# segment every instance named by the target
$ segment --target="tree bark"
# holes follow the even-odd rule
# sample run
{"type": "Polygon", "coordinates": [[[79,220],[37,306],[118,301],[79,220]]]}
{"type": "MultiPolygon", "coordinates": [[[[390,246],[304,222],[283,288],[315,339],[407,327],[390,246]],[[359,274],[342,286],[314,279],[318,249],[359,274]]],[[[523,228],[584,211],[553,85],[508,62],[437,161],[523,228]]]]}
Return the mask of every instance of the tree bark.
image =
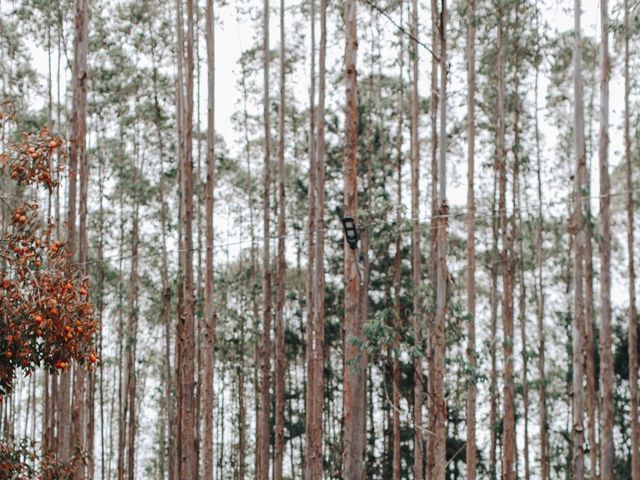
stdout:
{"type": "MultiPolygon", "coordinates": [[[[365,381],[366,365],[364,361],[364,353],[361,349],[363,334],[359,309],[361,284],[357,250],[350,248],[345,239],[344,244],[344,281],[345,285],[344,304],[344,378],[343,423],[344,427],[343,478],[347,480],[362,480],[364,472],[363,458],[364,450],[364,428],[365,412],[363,406],[365,391],[365,381]]],[[[353,218],[357,223],[358,203],[357,195],[358,161],[358,129],[359,117],[357,93],[357,4],[356,0],[345,0],[344,17],[346,35],[345,58],[345,82],[346,98],[345,121],[344,178],[344,216],[353,218]]]]}
{"type": "Polygon", "coordinates": [[[314,416],[315,401],[313,395],[313,387],[316,383],[314,350],[315,346],[315,296],[314,292],[315,284],[315,228],[316,216],[315,212],[316,204],[316,150],[315,146],[316,136],[315,92],[316,82],[315,74],[316,58],[316,0],[310,0],[311,18],[311,41],[309,123],[308,141],[309,149],[309,160],[308,219],[307,226],[308,230],[307,289],[306,295],[307,307],[306,346],[305,351],[307,367],[305,427],[306,445],[305,470],[305,480],[315,479],[314,474],[317,470],[317,447],[314,434],[317,427],[314,416]]]}
{"type": "Polygon", "coordinates": [[[447,240],[448,216],[446,164],[447,142],[446,126],[447,116],[447,62],[446,40],[447,8],[446,0],[441,0],[439,16],[439,53],[440,73],[439,112],[439,157],[438,172],[439,176],[437,228],[436,301],[436,320],[431,332],[432,357],[433,371],[429,384],[430,395],[432,400],[430,412],[433,441],[432,460],[433,465],[432,476],[433,480],[444,480],[447,462],[446,453],[446,435],[447,407],[445,395],[445,365],[446,345],[445,330],[446,326],[448,273],[447,268],[447,240]]]}
{"type": "MultiPolygon", "coordinates": [[[[177,478],[196,478],[197,473],[196,456],[196,427],[194,391],[195,385],[195,348],[193,246],[193,161],[192,156],[193,122],[194,45],[194,0],[186,0],[187,27],[186,44],[186,61],[184,76],[184,90],[180,87],[183,79],[179,79],[179,94],[182,110],[182,128],[180,168],[182,245],[180,257],[180,266],[182,278],[182,297],[178,328],[178,348],[179,396],[178,441],[177,478]]],[[[182,29],[181,0],[178,0],[178,49],[180,58],[184,50],[180,33],[182,29]]]]}
{"type": "Polygon", "coordinates": [[[466,284],[468,321],[467,328],[467,346],[466,357],[473,377],[467,379],[466,422],[466,454],[467,480],[475,480],[477,467],[476,434],[476,397],[477,393],[476,380],[476,370],[477,366],[476,357],[475,323],[476,303],[475,272],[475,193],[474,189],[475,155],[475,92],[476,88],[475,79],[475,39],[476,35],[475,20],[475,0],[467,0],[467,82],[468,86],[467,95],[467,160],[468,164],[467,173],[467,259],[466,284]]]}
{"type": "Polygon", "coordinates": [[[611,285],[611,268],[610,264],[611,248],[610,205],[610,187],[608,153],[609,139],[609,89],[610,65],[608,41],[609,29],[608,0],[600,0],[601,41],[600,48],[600,65],[601,69],[600,94],[600,129],[599,152],[600,194],[600,229],[599,250],[601,266],[600,282],[600,352],[601,410],[600,414],[601,432],[600,458],[601,478],[606,479],[614,478],[615,459],[613,433],[614,411],[613,384],[614,380],[612,346],[611,301],[610,295],[611,285]]]}
{"type": "MultiPolygon", "coordinates": [[[[136,355],[138,324],[139,270],[139,198],[134,189],[133,196],[133,208],[131,238],[131,259],[128,300],[127,309],[128,313],[127,324],[126,357],[127,355],[125,380],[122,401],[125,406],[121,420],[122,431],[119,432],[123,456],[125,451],[124,446],[126,441],[126,470],[124,464],[124,459],[119,462],[118,478],[135,479],[136,412],[136,355]]],[[[134,185],[137,185],[142,174],[142,166],[138,169],[137,163],[138,151],[137,137],[134,146],[134,185]]]]}
{"type": "Polygon", "coordinates": [[[584,109],[582,75],[582,53],[580,21],[581,17],[581,0],[575,0],[575,20],[574,35],[575,39],[574,54],[574,141],[575,167],[574,210],[570,221],[569,230],[573,238],[574,250],[574,265],[573,269],[574,291],[573,319],[572,324],[572,477],[578,480],[584,478],[584,401],[583,397],[584,365],[583,361],[584,318],[583,270],[584,266],[584,214],[583,200],[586,177],[586,167],[584,129],[584,109]]]}
{"type": "MultiPolygon", "coordinates": [[[[73,182],[75,183],[75,170],[79,164],[80,172],[80,218],[78,252],[75,251],[76,191],[75,185],[69,189],[69,201],[70,209],[68,215],[68,234],[72,242],[68,247],[69,251],[73,254],[73,258],[79,262],[82,275],[86,277],[88,273],[86,264],[88,247],[87,230],[87,201],[88,179],[88,163],[86,151],[87,48],[88,40],[88,6],[86,0],[78,0],[76,4],[75,21],[73,84],[72,137],[70,157],[70,184],[71,182],[71,168],[75,169],[73,182]]],[[[86,449],[84,412],[85,408],[85,367],[76,363],[74,370],[71,422],[71,451],[66,453],[72,456],[75,451],[84,453],[86,449]]],[[[74,459],[74,479],[85,479],[84,464],[80,455],[76,455],[74,459]]]]}
{"type": "MultiPolygon", "coordinates": [[[[394,334],[394,350],[392,354],[391,379],[392,385],[392,480],[401,480],[401,447],[400,416],[401,378],[399,354],[398,350],[402,334],[401,280],[402,276],[402,236],[401,232],[402,216],[402,173],[403,155],[402,151],[403,141],[404,117],[404,43],[403,36],[399,35],[400,46],[399,51],[399,74],[400,84],[398,100],[398,127],[396,139],[397,173],[397,193],[396,228],[393,287],[394,291],[394,318],[393,322],[394,334]]],[[[404,1],[400,7],[400,25],[404,20],[404,1]]]]}
{"type": "Polygon", "coordinates": [[[498,8],[498,30],[497,47],[498,51],[497,66],[498,90],[498,127],[497,150],[497,166],[499,177],[499,221],[502,238],[501,262],[503,277],[503,344],[504,366],[503,376],[504,380],[503,390],[504,406],[503,436],[504,440],[503,455],[503,480],[511,480],[515,478],[515,407],[514,400],[515,392],[513,372],[513,268],[510,254],[514,232],[509,232],[509,227],[506,209],[506,161],[505,128],[505,110],[504,35],[503,12],[498,8]]]}
{"type": "MultiPolygon", "coordinates": [[[[535,260],[537,273],[536,284],[536,316],[538,343],[539,421],[540,451],[540,478],[544,480],[548,479],[548,452],[546,394],[545,365],[545,353],[546,348],[545,341],[544,314],[545,310],[544,306],[543,257],[543,230],[544,218],[543,214],[542,171],[542,161],[541,157],[538,101],[539,89],[539,65],[536,65],[535,84],[535,119],[534,123],[535,133],[536,165],[538,212],[536,234],[535,260]]],[[[536,13],[536,26],[538,26],[538,13],[536,13]]]]}
{"type": "Polygon", "coordinates": [[[323,422],[324,382],[324,326],[325,304],[324,241],[325,181],[325,105],[327,28],[326,21],[328,0],[321,0],[320,11],[319,86],[318,107],[316,111],[317,118],[315,124],[317,131],[314,160],[316,171],[314,178],[315,182],[313,195],[315,203],[314,212],[315,219],[312,234],[315,238],[313,244],[315,251],[313,257],[315,264],[313,268],[313,313],[311,354],[313,365],[313,380],[309,384],[312,402],[311,411],[311,442],[309,446],[310,479],[321,479],[323,474],[323,422]]]}
{"type": "Polygon", "coordinates": [[[634,237],[633,171],[631,149],[630,120],[630,104],[629,100],[631,87],[630,80],[630,54],[629,50],[630,36],[630,28],[629,23],[630,9],[628,0],[624,0],[624,32],[625,38],[624,61],[624,81],[625,85],[624,106],[624,140],[626,175],[627,205],[627,231],[629,310],[628,343],[629,359],[630,406],[631,428],[631,466],[632,480],[640,480],[640,427],[638,423],[638,389],[637,312],[635,292],[634,237]]]}
{"type": "Polygon", "coordinates": [[[259,480],[265,480],[269,479],[270,451],[270,441],[271,437],[270,424],[271,345],[271,277],[270,254],[270,190],[271,186],[270,143],[270,120],[269,110],[270,106],[269,93],[269,16],[270,11],[269,0],[264,0],[263,15],[263,109],[264,144],[263,197],[263,242],[262,283],[263,305],[263,321],[261,361],[261,389],[260,394],[259,425],[260,430],[259,439],[259,480]]]}
{"type": "MultiPolygon", "coordinates": [[[[412,283],[413,329],[415,345],[418,351],[422,351],[423,340],[422,329],[424,320],[422,316],[422,291],[421,280],[422,270],[420,232],[420,191],[419,186],[420,172],[419,117],[419,102],[418,79],[419,66],[418,43],[418,9],[417,0],[412,0],[411,31],[411,62],[412,66],[411,91],[411,136],[410,140],[411,152],[411,211],[412,239],[412,283]]],[[[414,408],[413,413],[414,435],[414,462],[413,466],[414,478],[419,479],[423,478],[424,455],[423,408],[424,391],[422,365],[422,356],[417,354],[414,358],[414,408]]]]}
{"type": "Polygon", "coordinates": [[[208,77],[207,90],[207,142],[206,159],[207,167],[205,191],[205,287],[204,295],[205,311],[204,407],[204,427],[203,458],[204,480],[213,480],[214,476],[214,394],[214,365],[216,326],[216,316],[214,300],[214,193],[215,183],[215,43],[214,0],[207,0],[206,7],[206,36],[208,77]]]}
{"type": "Polygon", "coordinates": [[[275,373],[276,393],[275,416],[275,445],[274,480],[282,480],[283,470],[284,446],[285,442],[284,433],[285,385],[285,351],[284,308],[286,288],[285,279],[286,274],[285,245],[286,228],[285,221],[286,202],[285,191],[285,70],[285,13],[284,0],[280,0],[280,60],[279,83],[279,101],[278,172],[278,250],[276,282],[277,286],[275,319],[276,327],[276,369],[275,373]]]}
{"type": "MultiPolygon", "coordinates": [[[[431,91],[429,108],[431,127],[431,197],[430,207],[431,219],[429,231],[429,259],[428,272],[432,292],[437,291],[437,235],[438,201],[438,124],[439,93],[438,78],[439,61],[436,55],[432,55],[431,64],[431,91]]],[[[435,322],[435,313],[430,313],[426,322],[425,340],[420,346],[426,350],[427,369],[428,371],[427,378],[434,378],[434,370],[432,336],[430,330],[435,322]]],[[[433,52],[437,51],[439,39],[438,26],[439,22],[438,11],[438,0],[431,0],[431,41],[433,52]]],[[[432,478],[435,457],[433,447],[434,436],[430,434],[426,436],[426,478],[432,478]]],[[[427,409],[430,413],[434,408],[431,396],[427,394],[427,409]]],[[[433,434],[433,426],[431,422],[432,415],[429,413],[428,421],[429,431],[433,434]]],[[[431,301],[435,302],[435,294],[431,293],[431,301]]]]}

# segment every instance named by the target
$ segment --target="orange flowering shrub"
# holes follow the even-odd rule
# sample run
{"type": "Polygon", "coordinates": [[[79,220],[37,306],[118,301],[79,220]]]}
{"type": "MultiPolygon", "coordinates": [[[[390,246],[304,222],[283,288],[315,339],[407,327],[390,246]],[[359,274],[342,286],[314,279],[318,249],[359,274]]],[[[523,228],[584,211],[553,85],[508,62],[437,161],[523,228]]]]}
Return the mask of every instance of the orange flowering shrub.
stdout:
{"type": "MultiPolygon", "coordinates": [[[[15,202],[15,197],[1,197],[2,208],[11,215],[0,233],[0,395],[9,392],[18,369],[23,370],[28,376],[36,367],[43,366],[53,371],[67,369],[72,361],[96,363],[97,358],[93,350],[93,341],[99,327],[93,315],[89,295],[89,284],[87,278],[80,278],[77,265],[73,264],[63,241],[51,238],[54,225],[45,222],[37,202],[15,202]]],[[[38,135],[22,135],[20,142],[10,141],[0,149],[0,174],[8,175],[23,191],[44,188],[50,196],[58,183],[60,168],[52,168],[53,158],[62,145],[61,139],[52,137],[44,128],[38,135]]],[[[0,114],[0,128],[4,128],[8,118],[0,114]]]]}

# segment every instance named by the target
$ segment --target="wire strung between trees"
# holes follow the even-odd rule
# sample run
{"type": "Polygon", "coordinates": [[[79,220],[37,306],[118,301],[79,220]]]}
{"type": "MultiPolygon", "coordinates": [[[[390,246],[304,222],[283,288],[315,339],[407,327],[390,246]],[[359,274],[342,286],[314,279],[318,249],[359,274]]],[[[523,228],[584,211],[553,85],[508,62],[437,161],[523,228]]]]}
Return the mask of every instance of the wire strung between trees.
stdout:
{"type": "Polygon", "coordinates": [[[376,11],[382,15],[391,23],[403,34],[409,37],[413,41],[422,47],[439,63],[439,58],[428,45],[421,41],[415,36],[410,32],[406,30],[403,26],[398,24],[388,13],[371,0],[359,0],[366,4],[372,9],[376,11]]]}
{"type": "MultiPolygon", "coordinates": [[[[165,254],[178,254],[197,251],[201,248],[225,249],[251,243],[255,243],[266,240],[264,236],[254,236],[252,239],[248,238],[222,243],[215,242],[211,245],[206,245],[185,249],[169,249],[165,252],[159,251],[136,255],[120,255],[116,254],[99,258],[89,259],[84,262],[71,262],[71,264],[79,266],[92,265],[113,261],[128,260],[135,258],[141,259],[152,258],[165,254]]],[[[504,209],[494,208],[484,209],[484,215],[474,215],[474,225],[481,220],[490,220],[505,210],[512,214],[516,212],[529,213],[535,208],[541,207],[545,208],[565,204],[567,199],[560,199],[548,202],[531,203],[510,208],[506,207],[504,209]]],[[[423,224],[432,223],[426,229],[434,231],[437,227],[433,222],[440,218],[468,220],[469,210],[463,206],[458,211],[445,214],[437,214],[429,216],[423,219],[410,217],[402,220],[411,222],[416,221],[423,224]]],[[[299,239],[300,234],[311,234],[322,231],[326,233],[333,232],[342,232],[342,227],[326,226],[322,228],[306,229],[298,229],[283,236],[275,235],[267,237],[268,240],[275,241],[281,239],[299,239]]],[[[640,192],[640,188],[625,190],[605,195],[584,196],[584,200],[592,200],[638,193],[640,192]]],[[[388,229],[386,234],[397,234],[408,233],[412,231],[412,227],[400,228],[393,222],[389,222],[396,227],[388,229]]],[[[360,230],[371,227],[385,225],[381,220],[377,221],[360,222],[358,226],[360,230]]],[[[25,197],[5,196],[0,196],[0,199],[15,199],[24,201],[25,197]]],[[[6,242],[5,238],[0,240],[6,242]]]]}

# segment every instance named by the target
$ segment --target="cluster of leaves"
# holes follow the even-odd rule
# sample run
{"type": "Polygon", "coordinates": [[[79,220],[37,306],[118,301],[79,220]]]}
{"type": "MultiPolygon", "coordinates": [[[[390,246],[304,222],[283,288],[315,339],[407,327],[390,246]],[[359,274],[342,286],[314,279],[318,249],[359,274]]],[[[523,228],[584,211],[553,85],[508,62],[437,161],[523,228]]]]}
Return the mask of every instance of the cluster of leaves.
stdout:
{"type": "Polygon", "coordinates": [[[37,478],[32,463],[27,460],[33,460],[35,455],[29,446],[27,441],[23,441],[18,445],[14,445],[10,442],[3,440],[0,443],[0,478],[13,479],[28,479],[37,478]]]}
{"type": "MultiPolygon", "coordinates": [[[[53,225],[42,220],[37,203],[23,203],[14,207],[5,198],[1,200],[11,213],[10,222],[0,234],[0,394],[5,394],[11,390],[17,369],[22,369],[28,376],[36,367],[43,366],[51,371],[69,368],[71,360],[95,364],[98,360],[93,350],[93,340],[100,326],[93,316],[89,295],[88,280],[80,277],[78,267],[73,264],[63,242],[52,238],[53,225]]],[[[0,172],[10,176],[23,189],[31,185],[45,188],[50,194],[57,185],[60,167],[52,168],[54,157],[59,165],[62,154],[58,154],[62,141],[51,136],[44,128],[36,135],[24,135],[19,143],[10,141],[3,145],[0,154],[0,172]]],[[[0,117],[0,128],[4,128],[6,117],[0,117]]]]}
{"type": "Polygon", "coordinates": [[[25,480],[70,480],[73,476],[75,458],[67,462],[60,462],[54,459],[47,457],[39,458],[34,447],[33,441],[25,438],[18,442],[11,437],[0,440],[0,479],[25,480]]]}

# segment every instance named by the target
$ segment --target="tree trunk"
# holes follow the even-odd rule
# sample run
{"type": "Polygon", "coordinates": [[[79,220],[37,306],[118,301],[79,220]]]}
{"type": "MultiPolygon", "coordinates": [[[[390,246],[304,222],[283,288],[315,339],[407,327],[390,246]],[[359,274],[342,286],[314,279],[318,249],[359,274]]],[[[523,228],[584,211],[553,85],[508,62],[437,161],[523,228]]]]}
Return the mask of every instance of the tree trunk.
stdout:
{"type": "Polygon", "coordinates": [[[270,163],[270,127],[269,110],[270,106],[269,91],[269,0],[264,0],[263,17],[263,111],[264,143],[263,196],[263,255],[262,270],[263,320],[261,361],[261,389],[260,393],[259,426],[260,430],[259,439],[259,465],[258,480],[265,480],[269,479],[270,449],[271,432],[270,427],[270,382],[271,374],[270,370],[271,340],[271,277],[270,254],[270,190],[271,186],[270,163]]]}
{"type": "MultiPolygon", "coordinates": [[[[401,443],[400,420],[401,378],[399,354],[398,349],[402,334],[401,276],[402,260],[402,236],[400,227],[402,223],[402,173],[403,155],[402,151],[404,123],[404,45],[403,35],[399,35],[400,46],[399,51],[399,72],[400,86],[398,102],[398,127],[396,141],[397,171],[397,194],[396,225],[397,231],[395,241],[394,274],[393,280],[394,292],[394,318],[393,322],[394,334],[394,351],[392,355],[391,377],[392,389],[392,480],[401,480],[401,443]]],[[[404,20],[404,4],[400,5],[400,25],[404,20]]]]}
{"type": "Polygon", "coordinates": [[[308,218],[307,226],[308,230],[307,287],[306,297],[307,303],[306,347],[305,351],[307,367],[305,427],[306,445],[305,470],[305,480],[313,479],[316,466],[316,457],[317,447],[314,443],[313,431],[316,426],[313,414],[314,410],[313,386],[316,382],[314,352],[315,338],[314,327],[315,317],[314,300],[315,277],[314,273],[315,265],[315,226],[316,216],[315,212],[316,204],[316,160],[315,137],[316,133],[315,94],[315,85],[316,41],[315,37],[316,7],[316,0],[310,0],[311,20],[311,39],[309,125],[308,139],[309,157],[308,218]]]}
{"type": "Polygon", "coordinates": [[[207,0],[206,9],[206,33],[208,84],[207,101],[207,147],[206,156],[207,168],[205,192],[205,240],[206,244],[205,265],[205,289],[204,293],[205,313],[204,406],[204,431],[203,456],[204,480],[214,480],[214,421],[213,417],[214,403],[214,365],[216,318],[214,299],[214,200],[215,174],[215,41],[214,18],[214,0],[207,0]]]}
{"type": "MultiPolygon", "coordinates": [[[[86,0],[78,0],[76,4],[75,22],[73,89],[72,130],[71,140],[69,205],[68,220],[69,251],[80,264],[80,269],[83,276],[87,276],[87,267],[86,263],[88,246],[87,231],[87,201],[88,179],[88,162],[86,152],[86,108],[87,88],[86,84],[87,70],[88,8],[86,0]],[[80,210],[79,241],[77,253],[75,246],[76,189],[75,187],[76,175],[75,171],[79,164],[80,171],[80,210]],[[73,171],[73,188],[71,188],[71,168],[73,171]]],[[[74,371],[71,423],[71,451],[65,453],[72,456],[72,452],[85,452],[85,425],[84,421],[85,399],[85,373],[84,366],[76,364],[74,371]]],[[[79,455],[74,458],[74,479],[85,479],[84,464],[79,455]]],[[[63,427],[63,432],[68,427],[63,427]]],[[[62,460],[66,459],[63,454],[62,460]]]]}
{"type": "MultiPolygon", "coordinates": [[[[361,348],[363,336],[359,307],[360,303],[361,272],[359,270],[357,249],[352,249],[344,239],[344,280],[345,284],[344,305],[344,378],[343,423],[344,427],[343,478],[347,480],[363,480],[364,426],[365,412],[363,406],[365,391],[365,378],[366,366],[361,348]]],[[[359,115],[357,93],[357,4],[356,0],[345,0],[344,17],[346,34],[345,61],[345,87],[346,93],[344,171],[344,216],[353,218],[357,223],[358,133],[359,115]]]]}
{"type": "Polygon", "coordinates": [[[445,365],[446,345],[445,330],[446,326],[447,292],[448,275],[447,266],[447,241],[448,215],[446,165],[447,139],[446,129],[447,111],[446,89],[447,85],[447,67],[446,34],[447,12],[446,0],[441,0],[441,6],[439,16],[439,57],[440,67],[439,118],[440,122],[439,149],[439,161],[438,168],[439,178],[437,231],[436,304],[436,319],[431,334],[433,373],[429,383],[432,402],[430,412],[432,420],[430,423],[433,434],[433,464],[432,479],[437,480],[444,480],[447,462],[446,453],[446,434],[447,408],[445,394],[445,365]]]}
{"type": "MultiPolygon", "coordinates": [[[[139,258],[139,200],[138,195],[134,190],[133,195],[133,209],[131,239],[131,266],[129,282],[129,295],[127,308],[128,312],[126,350],[127,359],[125,383],[122,402],[126,405],[121,423],[123,429],[120,433],[121,442],[126,441],[126,457],[127,461],[126,474],[119,471],[119,477],[131,480],[135,478],[136,409],[136,354],[138,327],[138,321],[139,274],[138,270],[139,258]],[[124,429],[126,423],[126,434],[124,429]]],[[[134,162],[134,185],[137,185],[142,174],[142,166],[138,169],[137,163],[138,152],[137,137],[134,146],[135,153],[134,162]]]]}
{"type": "Polygon", "coordinates": [[[476,446],[476,397],[477,393],[476,380],[476,360],[475,319],[476,305],[475,270],[475,193],[474,189],[475,133],[475,67],[475,39],[476,35],[475,22],[475,0],[467,0],[467,81],[468,85],[467,96],[467,160],[468,164],[467,181],[467,260],[466,283],[468,321],[467,330],[467,360],[472,377],[467,379],[466,422],[466,452],[467,480],[475,480],[476,476],[477,457],[476,446]]]}
{"type": "Polygon", "coordinates": [[[575,0],[575,26],[574,34],[575,38],[574,57],[574,140],[575,168],[574,211],[570,221],[569,230],[573,238],[574,250],[574,267],[573,271],[574,287],[574,297],[572,331],[572,477],[578,480],[584,478],[584,401],[583,397],[584,365],[583,361],[584,317],[583,271],[584,265],[584,212],[583,201],[586,173],[585,143],[584,136],[584,109],[582,75],[582,54],[580,21],[581,17],[581,0],[575,0]]]}
{"type": "MultiPolygon", "coordinates": [[[[536,65],[535,80],[535,100],[534,104],[535,116],[534,124],[535,134],[535,143],[538,215],[536,232],[535,265],[537,273],[536,284],[536,318],[538,342],[538,357],[539,425],[540,447],[540,480],[548,480],[548,470],[546,402],[545,367],[545,352],[544,305],[543,260],[543,227],[544,219],[543,215],[542,172],[542,161],[541,157],[538,101],[539,89],[539,65],[536,65]]],[[[538,25],[538,13],[536,13],[536,28],[538,25]]]]}
{"type": "MultiPolygon", "coordinates": [[[[411,191],[412,257],[412,281],[413,329],[416,348],[421,352],[423,343],[422,326],[424,321],[422,317],[421,282],[422,269],[420,241],[420,191],[419,187],[420,173],[419,122],[419,108],[418,75],[419,67],[418,44],[418,9],[417,0],[412,0],[411,33],[412,86],[411,95],[411,191]]],[[[414,478],[423,479],[424,451],[424,438],[422,413],[424,392],[422,366],[422,355],[416,355],[414,359],[414,410],[413,414],[414,432],[414,478]]]]}
{"type": "MultiPolygon", "coordinates": [[[[590,469],[592,478],[597,478],[599,450],[596,437],[597,429],[597,423],[596,412],[598,401],[597,397],[595,356],[596,352],[594,333],[594,317],[593,260],[592,237],[593,237],[590,204],[588,200],[585,207],[586,214],[585,223],[585,247],[584,256],[585,266],[584,270],[585,314],[585,341],[587,392],[587,413],[589,429],[589,443],[590,469]]],[[[590,196],[590,167],[586,174],[585,196],[590,196]]]]}
{"type": "Polygon", "coordinates": [[[634,239],[633,173],[632,166],[630,126],[630,104],[629,99],[631,86],[630,81],[629,49],[630,37],[629,17],[630,11],[628,0],[624,0],[624,28],[625,42],[624,65],[625,98],[624,129],[624,139],[626,174],[627,206],[627,235],[629,298],[629,325],[628,329],[629,369],[630,396],[632,480],[640,480],[640,449],[639,443],[640,428],[638,422],[638,364],[637,341],[637,316],[635,292],[634,239]]]}
{"type": "MultiPolygon", "coordinates": [[[[438,119],[437,114],[439,106],[438,77],[439,62],[436,54],[432,55],[431,68],[431,91],[429,108],[431,128],[431,217],[429,232],[429,259],[428,272],[432,292],[437,291],[437,256],[436,252],[437,242],[438,196],[438,119]]],[[[435,314],[430,313],[426,321],[425,340],[420,347],[426,350],[428,370],[427,378],[432,379],[434,375],[434,370],[432,336],[430,330],[435,322],[435,314]]],[[[438,0],[431,0],[431,41],[433,52],[437,51],[439,39],[438,28],[438,0]]],[[[433,448],[434,442],[433,434],[428,434],[426,438],[426,478],[432,478],[435,457],[433,448]]],[[[431,396],[427,394],[427,411],[432,412],[433,405],[431,396]]],[[[432,416],[429,412],[428,430],[433,433],[431,422],[432,416]]],[[[435,294],[431,293],[431,301],[435,302],[435,294]]]]}
{"type": "Polygon", "coordinates": [[[282,480],[284,449],[285,444],[284,431],[285,387],[285,351],[284,308],[286,288],[285,279],[286,274],[285,245],[286,228],[285,221],[286,204],[285,189],[285,70],[285,13],[284,0],[280,0],[280,48],[279,99],[278,174],[278,252],[276,282],[277,286],[275,319],[276,327],[276,369],[275,373],[276,393],[275,418],[275,445],[274,480],[282,480]]]}
{"type": "Polygon", "coordinates": [[[504,383],[503,387],[504,409],[503,436],[504,440],[503,457],[503,480],[511,480],[515,479],[515,409],[514,400],[515,390],[513,376],[513,270],[510,254],[514,232],[509,232],[508,218],[506,211],[506,161],[505,128],[505,108],[504,40],[503,12],[499,9],[497,13],[498,19],[498,33],[497,44],[498,54],[497,65],[498,87],[498,111],[497,166],[499,177],[499,221],[502,238],[501,264],[503,273],[503,325],[504,383]]]}
{"type": "MultiPolygon", "coordinates": [[[[194,388],[195,380],[195,350],[193,250],[193,169],[192,151],[193,129],[194,37],[194,7],[193,0],[187,0],[186,5],[187,24],[186,47],[186,60],[184,80],[184,90],[180,87],[183,79],[179,79],[179,94],[182,111],[182,124],[180,170],[181,214],[182,240],[180,260],[181,279],[182,283],[177,345],[177,365],[179,376],[178,443],[177,478],[196,478],[197,473],[196,456],[196,426],[194,388]]],[[[179,59],[183,54],[181,1],[178,0],[178,45],[179,59]]]]}
{"type": "Polygon", "coordinates": [[[600,62],[601,70],[600,95],[600,130],[599,153],[600,188],[600,231],[599,248],[601,267],[600,282],[600,350],[601,412],[600,416],[601,428],[601,443],[600,448],[601,478],[609,479],[614,477],[615,460],[613,434],[614,411],[613,384],[614,380],[612,346],[611,301],[610,295],[611,285],[611,268],[610,264],[611,248],[610,203],[610,186],[608,156],[609,136],[608,132],[609,122],[609,88],[610,66],[608,43],[609,25],[607,0],[600,0],[601,28],[600,62]]]}
{"type": "Polygon", "coordinates": [[[316,171],[314,177],[315,182],[313,195],[315,203],[314,212],[315,219],[312,234],[315,238],[313,244],[315,251],[313,257],[315,264],[313,268],[313,321],[311,327],[313,341],[311,347],[311,354],[313,365],[313,379],[308,383],[311,394],[311,426],[309,451],[310,473],[309,479],[321,479],[323,474],[323,422],[324,382],[324,326],[325,304],[324,243],[325,180],[325,107],[326,61],[327,30],[326,19],[328,0],[321,0],[320,7],[319,87],[318,107],[315,113],[317,117],[315,124],[317,132],[314,161],[316,171]]]}

